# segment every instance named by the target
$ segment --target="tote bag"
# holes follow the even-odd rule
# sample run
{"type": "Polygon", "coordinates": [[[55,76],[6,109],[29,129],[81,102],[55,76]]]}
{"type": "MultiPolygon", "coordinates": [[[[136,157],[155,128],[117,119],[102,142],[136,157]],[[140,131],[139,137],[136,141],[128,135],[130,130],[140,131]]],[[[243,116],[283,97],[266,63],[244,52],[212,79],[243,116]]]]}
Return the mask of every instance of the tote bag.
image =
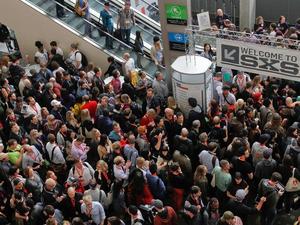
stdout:
{"type": "Polygon", "coordinates": [[[293,168],[292,177],[290,177],[286,185],[285,190],[287,192],[293,192],[300,191],[300,182],[294,177],[295,169],[297,168],[293,168]]]}

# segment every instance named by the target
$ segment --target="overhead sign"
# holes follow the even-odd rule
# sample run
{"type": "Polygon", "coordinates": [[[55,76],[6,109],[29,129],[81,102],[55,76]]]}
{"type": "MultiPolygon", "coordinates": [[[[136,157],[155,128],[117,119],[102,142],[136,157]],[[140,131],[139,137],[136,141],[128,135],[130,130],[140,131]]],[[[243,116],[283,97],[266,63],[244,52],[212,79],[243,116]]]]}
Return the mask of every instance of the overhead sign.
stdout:
{"type": "Polygon", "coordinates": [[[187,35],[183,33],[168,32],[168,37],[170,50],[181,51],[185,52],[186,48],[187,40],[187,35]]]}
{"type": "Polygon", "coordinates": [[[217,38],[217,66],[224,67],[234,69],[256,74],[274,77],[296,81],[300,81],[300,52],[296,50],[286,49],[281,49],[270,46],[268,46],[240,41],[236,41],[217,38]]]}
{"type": "Polygon", "coordinates": [[[165,4],[165,9],[167,21],[168,24],[183,25],[187,25],[188,14],[187,11],[187,7],[186,5],[170,4],[165,4]]]}
{"type": "Polygon", "coordinates": [[[209,12],[205,12],[197,14],[198,23],[199,29],[200,31],[208,29],[212,28],[211,27],[209,12]]]}

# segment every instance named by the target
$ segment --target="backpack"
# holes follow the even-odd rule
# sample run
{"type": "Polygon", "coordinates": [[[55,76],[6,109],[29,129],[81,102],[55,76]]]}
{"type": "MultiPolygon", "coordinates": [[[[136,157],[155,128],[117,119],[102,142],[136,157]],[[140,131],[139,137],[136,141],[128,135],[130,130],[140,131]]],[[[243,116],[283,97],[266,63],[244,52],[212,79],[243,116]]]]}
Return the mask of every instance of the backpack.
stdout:
{"type": "Polygon", "coordinates": [[[79,53],[81,54],[82,58],[81,60],[82,68],[84,68],[88,66],[88,61],[86,55],[79,51],[76,51],[75,56],[76,59],[76,54],[79,53]]]}
{"type": "Polygon", "coordinates": [[[300,152],[296,151],[293,147],[290,147],[290,150],[288,154],[290,155],[293,160],[294,165],[297,169],[299,165],[298,166],[298,162],[300,161],[299,155],[300,156],[299,154],[300,152]]]}

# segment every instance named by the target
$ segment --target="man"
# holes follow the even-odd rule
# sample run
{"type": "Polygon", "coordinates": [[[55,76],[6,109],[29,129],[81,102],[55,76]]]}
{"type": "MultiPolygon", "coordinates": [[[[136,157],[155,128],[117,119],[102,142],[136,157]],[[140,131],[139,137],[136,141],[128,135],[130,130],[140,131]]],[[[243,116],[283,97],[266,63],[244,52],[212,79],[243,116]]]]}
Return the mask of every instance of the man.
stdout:
{"type": "Polygon", "coordinates": [[[270,148],[263,150],[263,159],[256,164],[255,171],[255,176],[258,181],[259,181],[264,178],[265,179],[270,178],[273,172],[275,172],[275,170],[277,167],[277,162],[271,157],[272,155],[272,149],[268,149],[270,148]]]}
{"type": "Polygon", "coordinates": [[[167,96],[168,98],[169,91],[168,87],[164,80],[163,79],[163,74],[159,71],[158,70],[155,74],[155,80],[153,82],[152,86],[154,93],[155,96],[159,96],[163,101],[167,96]]]}
{"type": "Polygon", "coordinates": [[[64,57],[63,50],[59,47],[58,46],[56,41],[51,41],[50,44],[51,49],[55,49],[56,50],[56,54],[58,54],[62,56],[63,57],[64,57]]]}
{"type": "Polygon", "coordinates": [[[205,165],[207,168],[207,170],[208,174],[212,174],[213,169],[217,166],[219,166],[219,160],[216,155],[217,147],[218,149],[218,144],[214,142],[210,142],[207,147],[207,150],[205,150],[201,151],[201,152],[198,157],[199,157],[199,161],[201,165],[205,165]]]}
{"type": "Polygon", "coordinates": [[[46,205],[51,205],[55,208],[58,208],[59,205],[64,198],[63,194],[56,188],[57,184],[57,183],[54,179],[50,178],[48,178],[45,182],[44,188],[42,194],[43,199],[43,203],[46,205]]]}
{"type": "Polygon", "coordinates": [[[131,7],[130,1],[128,0],[126,0],[125,3],[125,7],[120,10],[118,16],[117,24],[117,28],[120,28],[121,32],[122,39],[128,46],[130,43],[130,39],[131,29],[135,24],[135,18],[133,9],[129,8],[131,7]]]}
{"type": "Polygon", "coordinates": [[[258,203],[255,207],[250,207],[246,205],[243,201],[247,193],[246,192],[244,189],[240,189],[236,191],[235,198],[233,201],[232,199],[227,202],[226,206],[226,210],[228,210],[235,214],[233,215],[239,216],[242,220],[244,224],[246,224],[248,215],[250,215],[258,213],[261,209],[263,205],[266,200],[266,197],[261,197],[258,203]]]}
{"type": "Polygon", "coordinates": [[[230,167],[230,165],[228,161],[226,160],[221,160],[220,162],[220,166],[216,166],[213,171],[212,173],[215,177],[215,184],[216,190],[215,194],[219,201],[220,201],[220,205],[223,205],[226,199],[226,194],[230,184],[231,184],[232,180],[231,174],[229,173],[230,167]]]}
{"type": "Polygon", "coordinates": [[[98,202],[92,201],[92,197],[89,195],[87,195],[83,197],[83,202],[81,206],[81,212],[83,215],[83,220],[89,223],[93,222],[94,223],[98,225],[104,225],[105,216],[105,212],[103,206],[98,202]]]}
{"type": "Polygon", "coordinates": [[[242,71],[239,71],[238,74],[233,77],[233,83],[238,85],[239,89],[240,93],[241,92],[245,89],[247,82],[250,82],[251,81],[250,76],[242,71]]]}
{"type": "Polygon", "coordinates": [[[233,172],[240,172],[242,175],[243,179],[244,179],[250,184],[253,179],[253,170],[251,165],[247,160],[250,154],[248,149],[245,147],[240,147],[239,152],[239,157],[233,158],[232,163],[233,169],[232,167],[233,172]]]}
{"type": "Polygon", "coordinates": [[[230,18],[225,14],[224,14],[222,9],[217,9],[217,15],[215,21],[216,24],[219,29],[223,29],[224,27],[224,22],[227,18],[228,19],[230,18]]]}
{"type": "Polygon", "coordinates": [[[129,53],[128,53],[124,53],[123,58],[125,61],[124,68],[125,76],[131,77],[130,76],[132,71],[136,68],[135,65],[134,59],[132,57],[131,58],[129,53]]]}
{"type": "Polygon", "coordinates": [[[82,195],[81,193],[76,193],[75,188],[73,187],[69,187],[67,190],[67,194],[66,198],[63,199],[61,203],[61,208],[63,215],[65,219],[70,221],[75,217],[77,217],[81,215],[81,211],[82,195]]]}
{"type": "MultiPolygon", "coordinates": [[[[266,145],[269,141],[271,138],[272,137],[268,134],[261,134],[259,138],[259,141],[254,142],[252,146],[251,152],[252,156],[253,164],[254,168],[256,166],[258,162],[262,161],[264,157],[263,156],[264,151],[268,149],[269,149],[266,145]]],[[[272,154],[272,149],[270,149],[271,151],[271,156],[272,154]]]]}
{"type": "Polygon", "coordinates": [[[162,112],[163,108],[162,102],[160,98],[160,97],[154,95],[154,91],[153,88],[148,88],[147,91],[145,100],[144,100],[142,105],[142,109],[144,113],[148,112],[150,109],[154,109],[155,110],[157,115],[158,115],[162,112]]]}
{"type": "Polygon", "coordinates": [[[105,84],[103,79],[102,72],[101,68],[97,67],[95,67],[94,70],[95,75],[93,76],[92,81],[92,87],[97,87],[99,89],[99,93],[102,94],[104,92],[104,88],[105,84]]]}
{"type": "Polygon", "coordinates": [[[147,172],[146,176],[148,185],[149,185],[150,190],[154,198],[157,199],[163,200],[165,199],[166,189],[165,185],[161,179],[157,174],[158,167],[157,169],[157,164],[153,163],[151,163],[149,167],[149,172],[147,172]]]}
{"type": "Polygon", "coordinates": [[[270,179],[262,179],[259,184],[258,187],[258,197],[263,197],[267,198],[262,208],[261,220],[261,224],[264,225],[272,225],[277,214],[277,209],[276,209],[279,198],[283,195],[284,191],[284,186],[283,186],[279,183],[282,179],[282,176],[278,172],[274,172],[271,177],[270,179]]]}
{"type": "Polygon", "coordinates": [[[124,148],[124,156],[125,156],[127,160],[131,161],[132,165],[131,163],[132,168],[136,166],[136,161],[139,154],[136,148],[135,147],[135,143],[136,139],[134,135],[132,133],[127,139],[127,143],[124,148]]]}
{"type": "Polygon", "coordinates": [[[214,100],[216,100],[219,104],[220,97],[222,94],[222,89],[223,85],[222,80],[222,74],[221,72],[217,72],[213,78],[213,96],[214,100]]]}
{"type": "Polygon", "coordinates": [[[225,105],[227,105],[229,110],[231,110],[231,112],[234,108],[235,102],[236,104],[236,99],[234,95],[230,91],[230,87],[228,86],[223,86],[222,89],[222,93],[220,97],[220,105],[221,107],[225,105]]]}
{"type": "Polygon", "coordinates": [[[259,110],[260,114],[260,123],[261,127],[264,127],[267,122],[270,122],[273,116],[274,108],[273,110],[272,102],[269,98],[265,98],[263,102],[263,104],[260,108],[259,110]]]}
{"type": "Polygon", "coordinates": [[[110,35],[113,35],[113,26],[112,15],[110,11],[110,6],[109,2],[105,2],[104,4],[104,8],[100,13],[100,14],[102,21],[103,25],[103,29],[109,34],[108,36],[107,34],[106,37],[106,41],[105,45],[107,49],[113,49],[113,39],[110,35]]]}
{"type": "Polygon", "coordinates": [[[177,225],[177,215],[173,208],[169,206],[165,206],[164,208],[163,202],[161,200],[155,199],[157,200],[153,200],[152,204],[157,212],[157,213],[154,218],[154,225],[177,225]]]}

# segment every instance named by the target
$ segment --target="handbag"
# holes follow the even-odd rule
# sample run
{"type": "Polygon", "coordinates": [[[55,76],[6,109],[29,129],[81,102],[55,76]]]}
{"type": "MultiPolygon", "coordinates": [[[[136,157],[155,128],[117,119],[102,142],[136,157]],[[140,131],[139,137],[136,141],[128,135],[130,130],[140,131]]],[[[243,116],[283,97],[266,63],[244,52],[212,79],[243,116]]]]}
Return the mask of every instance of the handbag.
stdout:
{"type": "Polygon", "coordinates": [[[286,185],[285,190],[287,192],[293,192],[300,191],[300,182],[294,177],[295,169],[297,168],[293,168],[292,177],[290,177],[286,185]]]}
{"type": "Polygon", "coordinates": [[[77,15],[81,17],[85,16],[85,11],[80,7],[79,0],[77,0],[75,5],[74,10],[77,15]]]}

